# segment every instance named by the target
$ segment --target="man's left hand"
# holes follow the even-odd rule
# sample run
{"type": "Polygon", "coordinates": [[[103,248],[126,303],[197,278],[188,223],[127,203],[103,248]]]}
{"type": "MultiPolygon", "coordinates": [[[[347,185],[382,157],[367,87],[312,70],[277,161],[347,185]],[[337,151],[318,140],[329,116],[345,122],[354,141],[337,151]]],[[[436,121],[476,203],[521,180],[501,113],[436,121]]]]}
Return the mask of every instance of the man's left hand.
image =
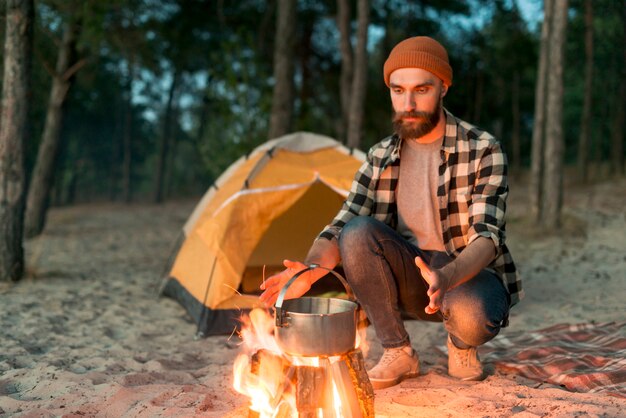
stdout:
{"type": "Polygon", "coordinates": [[[420,271],[423,278],[425,279],[429,286],[427,293],[430,299],[429,305],[425,309],[426,314],[433,314],[440,310],[444,295],[450,286],[450,279],[441,269],[434,269],[428,266],[419,256],[415,258],[415,262],[420,271]]]}

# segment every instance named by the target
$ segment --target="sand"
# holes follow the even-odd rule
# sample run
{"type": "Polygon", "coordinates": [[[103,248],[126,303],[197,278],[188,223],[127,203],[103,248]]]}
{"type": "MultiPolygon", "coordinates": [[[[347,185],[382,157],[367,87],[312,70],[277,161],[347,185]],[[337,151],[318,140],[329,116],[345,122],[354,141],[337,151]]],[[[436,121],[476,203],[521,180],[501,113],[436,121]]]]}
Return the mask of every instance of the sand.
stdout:
{"type": "MultiPolygon", "coordinates": [[[[45,234],[26,243],[29,278],[15,284],[0,284],[0,416],[30,417],[191,417],[247,417],[246,398],[232,390],[232,364],[239,351],[237,337],[220,336],[194,341],[195,326],[175,301],[155,297],[159,279],[171,246],[196,201],[184,201],[157,206],[100,204],[51,209],[45,234]]],[[[545,235],[528,222],[524,187],[515,185],[509,202],[508,243],[525,279],[527,298],[512,311],[510,327],[503,333],[537,329],[559,323],[576,323],[624,320],[626,261],[626,181],[622,179],[567,190],[564,213],[565,227],[561,234],[545,235]]],[[[406,322],[422,364],[422,376],[376,393],[376,412],[378,417],[521,417],[624,416],[626,400],[603,394],[574,393],[497,371],[488,363],[489,376],[482,382],[462,383],[448,377],[445,371],[446,358],[432,347],[445,343],[445,333],[441,324],[406,322]]],[[[373,365],[382,352],[370,328],[367,364],[373,365]]]]}

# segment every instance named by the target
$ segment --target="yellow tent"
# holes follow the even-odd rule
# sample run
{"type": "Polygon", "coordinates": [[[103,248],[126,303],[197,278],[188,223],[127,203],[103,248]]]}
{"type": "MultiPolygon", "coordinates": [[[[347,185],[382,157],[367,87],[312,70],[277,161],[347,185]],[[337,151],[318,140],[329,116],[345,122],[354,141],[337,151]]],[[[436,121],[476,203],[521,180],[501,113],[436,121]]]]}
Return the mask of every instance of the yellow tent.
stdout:
{"type": "Polygon", "coordinates": [[[265,278],[282,268],[282,259],[303,260],[309,247],[317,235],[332,219],[347,196],[354,175],[366,156],[361,151],[349,149],[329,137],[303,132],[299,132],[268,141],[234,163],[225,171],[203,197],[184,226],[178,245],[171,258],[161,292],[178,300],[187,310],[198,325],[198,333],[204,335],[231,333],[237,324],[242,312],[250,309],[258,304],[257,293],[265,269],[265,278]]]}

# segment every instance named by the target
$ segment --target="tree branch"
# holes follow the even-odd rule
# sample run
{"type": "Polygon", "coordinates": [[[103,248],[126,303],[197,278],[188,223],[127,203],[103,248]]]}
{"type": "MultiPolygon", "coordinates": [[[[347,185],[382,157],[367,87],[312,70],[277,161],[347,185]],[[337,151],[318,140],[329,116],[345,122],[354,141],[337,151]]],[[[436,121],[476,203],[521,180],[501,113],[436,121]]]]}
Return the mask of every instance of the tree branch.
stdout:
{"type": "Polygon", "coordinates": [[[77,72],[87,63],[87,59],[86,58],[82,58],[71,66],[63,75],[62,77],[63,81],[67,82],[73,75],[77,72]]]}

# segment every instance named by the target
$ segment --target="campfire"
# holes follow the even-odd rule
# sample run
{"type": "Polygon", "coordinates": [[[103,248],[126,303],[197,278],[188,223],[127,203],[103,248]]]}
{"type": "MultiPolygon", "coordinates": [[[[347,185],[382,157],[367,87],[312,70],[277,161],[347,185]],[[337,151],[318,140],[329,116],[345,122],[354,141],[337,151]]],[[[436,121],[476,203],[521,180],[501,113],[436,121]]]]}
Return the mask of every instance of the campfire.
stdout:
{"type": "Polygon", "coordinates": [[[345,352],[330,356],[326,355],[299,355],[282,350],[275,336],[275,320],[266,310],[256,309],[243,319],[243,325],[240,335],[243,341],[241,354],[236,358],[234,366],[234,389],[249,397],[249,417],[269,418],[312,417],[335,418],[360,417],[374,417],[374,392],[366,373],[362,348],[364,349],[364,328],[357,332],[353,347],[345,352]]]}

